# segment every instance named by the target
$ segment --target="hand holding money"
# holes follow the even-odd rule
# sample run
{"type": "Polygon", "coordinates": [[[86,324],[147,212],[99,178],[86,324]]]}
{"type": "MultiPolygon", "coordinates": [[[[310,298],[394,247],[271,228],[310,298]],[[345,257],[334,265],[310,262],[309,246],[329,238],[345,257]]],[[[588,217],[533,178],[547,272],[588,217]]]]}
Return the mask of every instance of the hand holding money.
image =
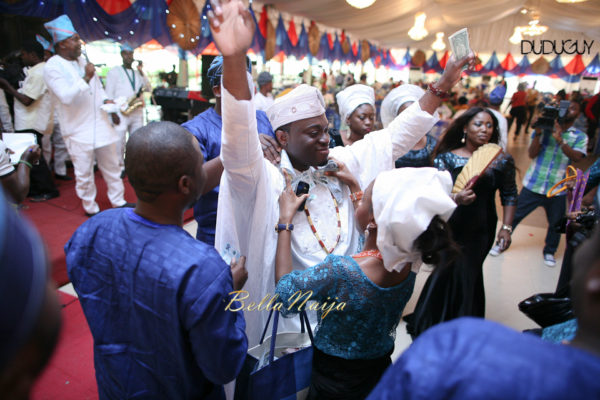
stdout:
{"type": "Polygon", "coordinates": [[[451,48],[456,60],[462,60],[466,57],[472,52],[470,47],[469,40],[468,32],[467,28],[463,28],[453,34],[448,38],[451,48]]]}

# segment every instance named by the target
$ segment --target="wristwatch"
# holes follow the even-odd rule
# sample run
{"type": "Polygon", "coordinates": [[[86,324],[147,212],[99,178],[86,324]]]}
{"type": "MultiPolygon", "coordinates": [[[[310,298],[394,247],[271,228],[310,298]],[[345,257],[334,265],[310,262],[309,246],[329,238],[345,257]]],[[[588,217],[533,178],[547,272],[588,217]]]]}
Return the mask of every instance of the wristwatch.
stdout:
{"type": "Polygon", "coordinates": [[[501,230],[505,230],[509,232],[509,234],[511,234],[513,230],[512,226],[504,224],[503,223],[501,230]]]}
{"type": "Polygon", "coordinates": [[[292,231],[294,227],[294,225],[292,224],[276,224],[275,226],[275,230],[278,234],[279,233],[283,231],[292,231]]]}

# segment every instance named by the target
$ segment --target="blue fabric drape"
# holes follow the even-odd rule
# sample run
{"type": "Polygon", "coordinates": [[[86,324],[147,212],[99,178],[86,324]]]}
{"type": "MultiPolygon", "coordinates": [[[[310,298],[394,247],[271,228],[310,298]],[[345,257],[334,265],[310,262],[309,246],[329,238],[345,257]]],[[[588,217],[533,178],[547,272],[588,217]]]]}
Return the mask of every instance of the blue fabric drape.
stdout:
{"type": "Polygon", "coordinates": [[[487,63],[484,66],[480,72],[484,74],[494,73],[501,76],[504,71],[499,60],[495,51],[494,51],[491,56],[487,63]]]}
{"type": "Polygon", "coordinates": [[[430,58],[428,59],[423,67],[423,71],[426,73],[439,73],[443,72],[443,71],[439,63],[437,56],[438,55],[434,52],[430,58]]]}
{"type": "Polygon", "coordinates": [[[586,68],[583,73],[584,76],[599,77],[600,77],[600,54],[597,53],[596,55],[590,63],[586,68]]]}

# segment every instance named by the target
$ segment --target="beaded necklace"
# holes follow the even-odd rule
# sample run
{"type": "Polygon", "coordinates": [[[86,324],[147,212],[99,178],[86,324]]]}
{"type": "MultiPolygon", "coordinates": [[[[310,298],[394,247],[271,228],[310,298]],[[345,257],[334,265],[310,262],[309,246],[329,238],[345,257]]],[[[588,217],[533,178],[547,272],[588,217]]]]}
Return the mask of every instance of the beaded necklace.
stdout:
{"type": "Polygon", "coordinates": [[[383,258],[379,250],[366,250],[352,256],[353,258],[357,258],[368,257],[368,256],[376,258],[380,260],[383,260],[383,258]]]}
{"type": "Polygon", "coordinates": [[[309,211],[306,202],[304,206],[304,211],[307,217],[307,219],[312,231],[319,243],[322,248],[327,254],[331,254],[337,246],[341,238],[341,221],[338,203],[333,195],[330,191],[334,204],[336,210],[337,224],[337,237],[334,245],[329,251],[328,249],[320,237],[313,222],[309,211]]]}

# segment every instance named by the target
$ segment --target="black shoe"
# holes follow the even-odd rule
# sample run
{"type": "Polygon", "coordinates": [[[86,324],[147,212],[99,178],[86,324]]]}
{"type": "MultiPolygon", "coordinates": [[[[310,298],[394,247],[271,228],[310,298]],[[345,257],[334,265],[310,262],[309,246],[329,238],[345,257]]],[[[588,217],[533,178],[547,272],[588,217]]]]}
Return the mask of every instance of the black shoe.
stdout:
{"type": "Polygon", "coordinates": [[[35,202],[41,202],[46,201],[50,199],[58,197],[60,195],[57,193],[46,193],[44,194],[33,196],[30,197],[30,201],[35,202]]]}
{"type": "Polygon", "coordinates": [[[88,217],[92,217],[98,214],[100,212],[91,213],[85,212],[85,215],[88,217]]]}
{"type": "Polygon", "coordinates": [[[136,203],[127,202],[121,206],[118,207],[120,208],[134,208],[136,207],[136,203]]]}
{"type": "Polygon", "coordinates": [[[63,175],[57,174],[55,172],[55,178],[59,180],[65,181],[69,181],[73,180],[73,178],[67,175],[63,175]]]}

